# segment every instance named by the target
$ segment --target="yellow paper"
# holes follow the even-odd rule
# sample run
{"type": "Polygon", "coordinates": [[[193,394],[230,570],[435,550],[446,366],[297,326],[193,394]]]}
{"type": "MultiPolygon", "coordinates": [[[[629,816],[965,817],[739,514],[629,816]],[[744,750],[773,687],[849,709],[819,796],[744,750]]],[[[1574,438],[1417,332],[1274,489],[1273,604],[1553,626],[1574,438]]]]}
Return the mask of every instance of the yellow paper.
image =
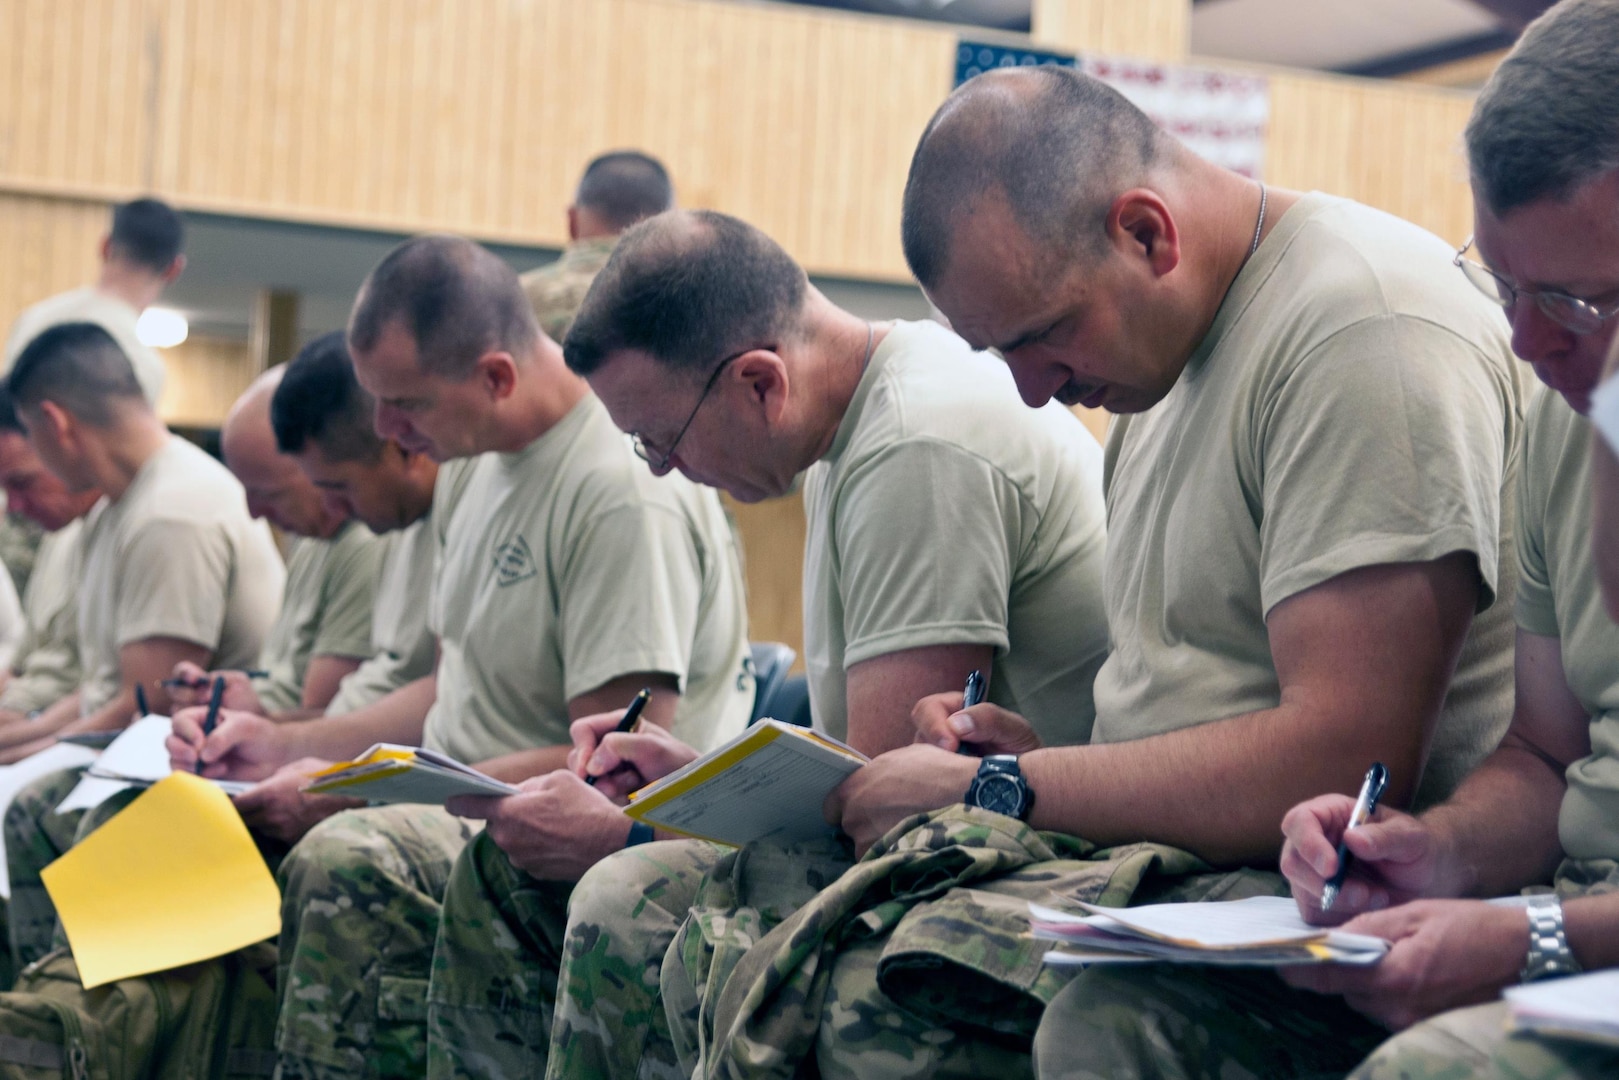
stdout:
{"type": "Polygon", "coordinates": [[[174,773],[151,787],[133,803],[44,870],[41,876],[60,918],[85,988],[220,956],[279,933],[281,896],[274,880],[229,798],[215,784],[187,773],[174,773]]]}

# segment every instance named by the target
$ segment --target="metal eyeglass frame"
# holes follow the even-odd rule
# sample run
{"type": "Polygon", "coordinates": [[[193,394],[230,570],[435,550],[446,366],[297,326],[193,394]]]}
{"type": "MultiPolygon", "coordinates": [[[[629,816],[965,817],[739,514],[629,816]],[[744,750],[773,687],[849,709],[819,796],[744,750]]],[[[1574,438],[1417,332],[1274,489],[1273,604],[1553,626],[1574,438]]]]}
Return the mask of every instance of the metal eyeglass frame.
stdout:
{"type": "Polygon", "coordinates": [[[1619,302],[1614,303],[1605,310],[1589,301],[1555,289],[1537,290],[1518,286],[1479,261],[1465,257],[1467,251],[1473,246],[1474,238],[1470,236],[1454,257],[1453,263],[1480,292],[1504,308],[1511,308],[1520,297],[1533,299],[1541,312],[1549,319],[1575,334],[1584,335],[1599,331],[1604,323],[1619,314],[1619,302]]]}

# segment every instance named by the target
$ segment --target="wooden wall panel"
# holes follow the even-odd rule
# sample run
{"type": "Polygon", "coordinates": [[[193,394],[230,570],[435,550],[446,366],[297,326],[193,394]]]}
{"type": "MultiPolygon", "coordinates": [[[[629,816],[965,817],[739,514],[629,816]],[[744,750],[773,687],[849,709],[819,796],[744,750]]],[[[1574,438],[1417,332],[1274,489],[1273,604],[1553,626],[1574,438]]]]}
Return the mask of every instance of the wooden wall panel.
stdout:
{"type": "Polygon", "coordinates": [[[1173,62],[1184,61],[1189,48],[1192,0],[1033,0],[1031,36],[1039,43],[1066,49],[1128,55],[1173,62]]]}
{"type": "Polygon", "coordinates": [[[166,423],[185,426],[218,427],[230,407],[256,376],[258,368],[248,342],[193,335],[180,345],[159,351],[168,373],[164,394],[159,406],[159,414],[166,423]]]}
{"type": "Polygon", "coordinates": [[[5,255],[0,264],[0,332],[8,332],[11,323],[26,306],[56,293],[93,282],[98,268],[98,246],[110,223],[106,205],[65,199],[25,196],[0,192],[0,251],[5,255]]]}
{"type": "Polygon", "coordinates": [[[723,502],[735,523],[742,543],[747,589],[750,639],[757,641],[778,641],[792,646],[799,654],[793,670],[803,672],[802,598],[801,571],[806,529],[802,498],[797,493],[756,504],[741,504],[724,495],[723,502]]]}

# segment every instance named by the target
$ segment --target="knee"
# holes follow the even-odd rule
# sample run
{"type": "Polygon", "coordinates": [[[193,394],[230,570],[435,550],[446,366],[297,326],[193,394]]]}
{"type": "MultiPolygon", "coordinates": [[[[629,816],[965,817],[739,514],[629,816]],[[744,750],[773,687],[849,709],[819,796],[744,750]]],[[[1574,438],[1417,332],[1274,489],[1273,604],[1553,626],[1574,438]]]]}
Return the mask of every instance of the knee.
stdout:
{"type": "Polygon", "coordinates": [[[368,887],[388,876],[384,868],[390,861],[387,838],[363,826],[363,811],[349,811],[325,820],[314,827],[288,852],[278,872],[284,897],[289,901],[297,897],[319,897],[329,899],[359,891],[371,891],[368,887]]]}

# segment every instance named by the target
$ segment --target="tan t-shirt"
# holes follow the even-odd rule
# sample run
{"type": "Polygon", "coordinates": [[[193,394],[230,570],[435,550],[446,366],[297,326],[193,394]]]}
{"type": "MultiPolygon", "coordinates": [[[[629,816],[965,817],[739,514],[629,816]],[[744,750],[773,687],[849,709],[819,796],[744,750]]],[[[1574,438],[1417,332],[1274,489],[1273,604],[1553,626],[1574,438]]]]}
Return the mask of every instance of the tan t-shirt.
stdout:
{"type": "Polygon", "coordinates": [[[372,611],[372,655],[341,682],[338,692],[324,712],[329,716],[345,714],[369,704],[410,683],[432,673],[435,655],[434,636],[427,622],[436,557],[436,540],[431,514],[404,529],[382,536],[383,552],[372,611]]]}
{"type": "Polygon", "coordinates": [[[256,663],[278,611],[286,573],[267,526],[250,518],[241,486],[221,464],[182,438],[170,437],[162,449],[146,462],[117,503],[104,499],[84,534],[84,575],[79,600],[79,636],[83,674],[81,708],[87,715],[111,699],[122,686],[119,648],[132,642],[159,637],[175,638],[208,647],[216,667],[250,667],[256,663]]]}
{"type": "Polygon", "coordinates": [[[14,675],[0,694],[0,708],[25,713],[50,706],[77,688],[81,677],[77,640],[77,615],[82,556],[81,538],[84,520],[79,519],[42,538],[33,572],[22,600],[27,627],[24,640],[14,663],[14,675]]]}
{"type": "Polygon", "coordinates": [[[1278,705],[1279,687],[1264,620],[1281,600],[1358,567],[1474,553],[1483,583],[1482,600],[1441,714],[1417,803],[1439,801],[1496,745],[1510,717],[1513,680],[1511,602],[1515,582],[1511,519],[1524,393],[1500,311],[1454,270],[1450,247],[1412,224],[1346,200],[1310,193],[1286,214],[1236,278],[1210,330],[1172,391],[1153,410],[1116,420],[1107,443],[1109,530],[1107,589],[1112,652],[1097,677],[1097,741],[1134,739],[1278,705]]]}
{"type": "Polygon", "coordinates": [[[996,650],[988,698],[1027,717],[1049,746],[1088,741],[1094,716],[1092,684],[1107,642],[1102,587],[1105,542],[1101,446],[1073,415],[1057,403],[1032,411],[1023,404],[1005,364],[971,350],[961,338],[934,322],[898,322],[875,350],[826,456],[807,471],[804,488],[807,528],[803,583],[806,665],[815,725],[839,739],[847,736],[846,672],[855,663],[900,651],[943,644],[987,644],[996,650]]]}
{"type": "Polygon", "coordinates": [[[86,287],[59,294],[30,306],[17,319],[6,342],[0,365],[0,376],[8,374],[21,352],[42,332],[55,326],[78,322],[93,323],[105,329],[128,357],[145,397],[155,410],[159,406],[166,380],[166,370],[162,360],[154,350],[140,342],[136,329],[139,316],[135,309],[123,300],[92,287],[86,287]]]}
{"type": "Polygon", "coordinates": [[[1517,597],[1517,623],[1526,633],[1559,638],[1566,684],[1590,716],[1591,754],[1566,769],[1567,789],[1559,815],[1559,838],[1565,853],[1576,859],[1619,859],[1619,627],[1606,615],[1595,571],[1591,543],[1590,424],[1567,405],[1561,395],[1543,388],[1530,405],[1519,494],[1518,555],[1521,574],[1517,597]]]}
{"type": "Polygon", "coordinates": [[[268,678],[254,684],[261,703],[273,713],[301,708],[308,664],[313,656],[329,656],[359,659],[371,656],[372,613],[382,552],[381,543],[364,524],[352,519],[331,540],[293,537],[287,561],[287,579],[279,614],[259,658],[259,667],[269,672],[268,678]]]}
{"type": "Polygon", "coordinates": [[[624,674],[665,672],[678,677],[683,691],[673,730],[691,745],[707,748],[742,731],[751,712],[753,686],[743,667],[747,652],[745,598],[735,538],[716,496],[677,476],[654,478],[594,396],[587,396],[547,433],[518,453],[482,455],[464,466],[464,491],[452,514],[441,518],[436,488],[434,520],[444,529],[443,550],[430,616],[440,647],[436,701],[427,719],[423,744],[468,762],[569,741],[568,701],[624,674]]]}

